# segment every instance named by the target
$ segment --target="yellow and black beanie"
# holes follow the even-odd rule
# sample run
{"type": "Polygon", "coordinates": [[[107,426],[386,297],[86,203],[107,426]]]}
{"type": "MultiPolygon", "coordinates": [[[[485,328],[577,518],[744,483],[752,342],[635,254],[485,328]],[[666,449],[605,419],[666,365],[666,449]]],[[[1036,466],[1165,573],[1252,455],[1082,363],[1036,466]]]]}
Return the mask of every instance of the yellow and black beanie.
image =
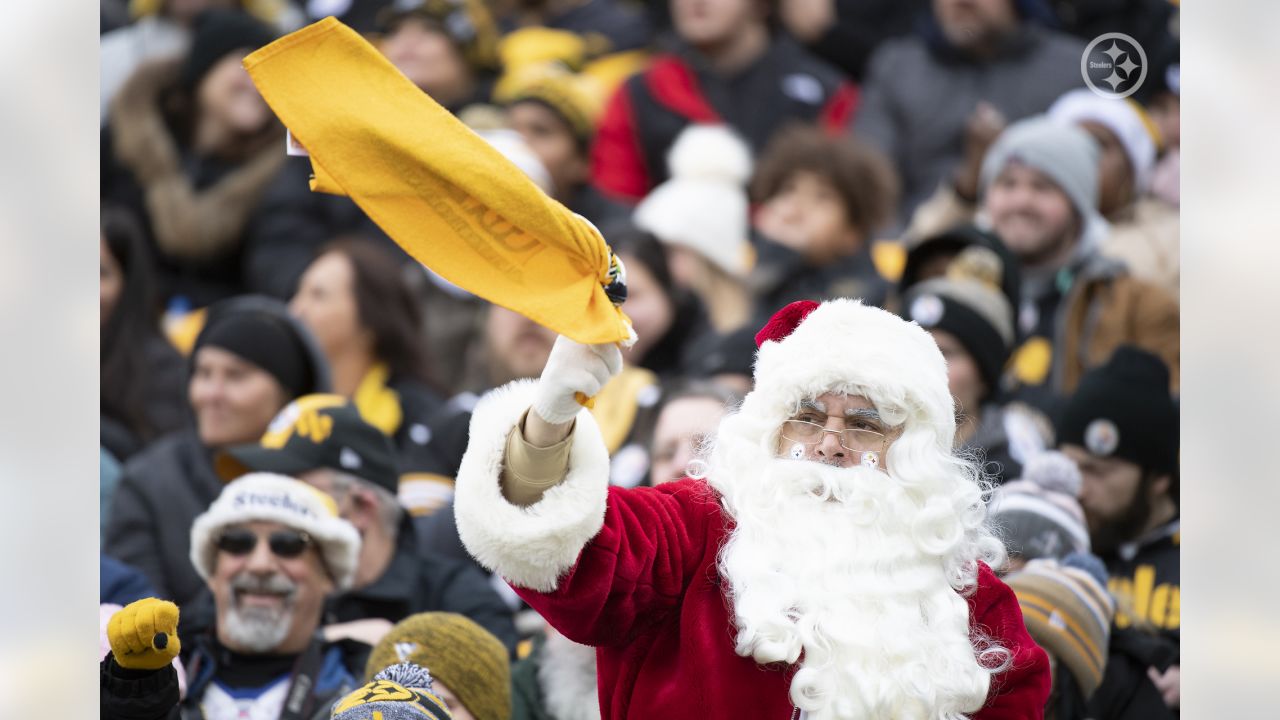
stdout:
{"type": "Polygon", "coordinates": [[[603,108],[605,99],[597,81],[591,77],[573,73],[556,63],[542,63],[507,72],[495,87],[494,98],[496,102],[508,106],[523,102],[538,102],[547,107],[567,124],[580,145],[585,148],[590,144],[603,108]]]}
{"type": "Polygon", "coordinates": [[[365,677],[375,677],[385,668],[406,661],[426,667],[437,680],[449,689],[477,720],[509,720],[511,708],[509,656],[506,649],[499,640],[479,625],[462,615],[442,612],[428,612],[413,615],[396,624],[372,651],[366,666],[365,677]]]}
{"type": "Polygon", "coordinates": [[[451,720],[452,716],[445,701],[435,694],[432,678],[428,670],[412,663],[404,662],[392,666],[379,673],[372,681],[350,693],[336,702],[331,712],[331,720],[451,720]]]}

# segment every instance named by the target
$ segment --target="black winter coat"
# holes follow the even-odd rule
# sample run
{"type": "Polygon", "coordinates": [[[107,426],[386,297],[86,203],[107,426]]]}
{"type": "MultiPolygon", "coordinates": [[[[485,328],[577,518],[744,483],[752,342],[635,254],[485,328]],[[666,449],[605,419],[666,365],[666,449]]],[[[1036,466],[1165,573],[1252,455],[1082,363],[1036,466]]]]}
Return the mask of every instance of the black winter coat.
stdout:
{"type": "Polygon", "coordinates": [[[505,645],[509,653],[514,653],[517,637],[511,610],[490,585],[486,575],[469,562],[421,551],[412,520],[406,515],[401,525],[395,554],[383,575],[368,586],[331,597],[326,607],[325,623],[335,623],[370,618],[383,618],[395,623],[414,613],[432,611],[454,612],[464,615],[486,629],[505,645]]]}
{"type": "Polygon", "coordinates": [[[219,496],[224,484],[214,471],[210,451],[202,445],[195,429],[186,429],[162,438],[136,455],[125,465],[123,475],[114,497],[104,540],[104,552],[138,569],[147,576],[161,598],[172,600],[180,606],[187,604],[207,587],[190,561],[190,534],[193,521],[219,496]]]}

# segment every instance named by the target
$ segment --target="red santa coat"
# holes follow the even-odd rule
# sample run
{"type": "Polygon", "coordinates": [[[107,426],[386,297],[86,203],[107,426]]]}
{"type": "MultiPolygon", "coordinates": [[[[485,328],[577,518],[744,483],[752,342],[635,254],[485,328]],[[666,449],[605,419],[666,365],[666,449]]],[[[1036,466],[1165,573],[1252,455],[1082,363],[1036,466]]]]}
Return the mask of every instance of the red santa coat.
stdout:
{"type": "MultiPolygon", "coordinates": [[[[540,592],[512,585],[522,597],[568,639],[597,647],[599,690],[603,720],[721,720],[787,720],[798,715],[788,696],[790,678],[799,666],[763,666],[734,652],[736,630],[730,616],[726,586],[716,570],[716,558],[730,528],[713,491],[705,482],[687,479],[655,488],[610,488],[603,525],[553,592],[540,592]]],[[[985,565],[981,565],[977,590],[968,600],[971,623],[1012,652],[1011,668],[993,677],[987,702],[973,720],[1040,719],[1051,687],[1047,655],[1028,635],[1015,594],[985,565]]]]}

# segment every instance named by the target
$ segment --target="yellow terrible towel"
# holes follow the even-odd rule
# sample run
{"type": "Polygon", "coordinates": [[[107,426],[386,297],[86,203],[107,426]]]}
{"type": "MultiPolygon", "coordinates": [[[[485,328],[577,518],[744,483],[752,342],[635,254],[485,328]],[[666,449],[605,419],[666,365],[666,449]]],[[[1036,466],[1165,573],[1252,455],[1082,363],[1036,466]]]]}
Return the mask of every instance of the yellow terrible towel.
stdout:
{"type": "Polygon", "coordinates": [[[535,321],[581,343],[624,342],[633,335],[628,318],[610,300],[602,287],[610,281],[610,250],[596,227],[542,192],[524,173],[407,79],[360,35],[330,16],[250,54],[243,64],[268,104],[310,155],[316,177],[311,188],[348,195],[410,255],[457,285],[485,299],[523,314],[535,321]]]}

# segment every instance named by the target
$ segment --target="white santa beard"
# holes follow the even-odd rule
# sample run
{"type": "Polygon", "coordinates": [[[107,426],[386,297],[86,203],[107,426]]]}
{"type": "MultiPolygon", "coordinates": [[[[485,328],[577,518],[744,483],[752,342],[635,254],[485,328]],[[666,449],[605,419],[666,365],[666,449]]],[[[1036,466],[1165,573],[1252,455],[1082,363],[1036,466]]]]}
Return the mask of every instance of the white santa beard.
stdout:
{"type": "Polygon", "coordinates": [[[917,500],[887,473],[864,467],[840,469],[805,460],[778,459],[760,443],[748,439],[750,422],[739,417],[722,424],[710,462],[709,480],[724,496],[725,508],[737,524],[719,558],[720,572],[729,582],[738,634],[736,652],[762,663],[801,661],[791,684],[791,700],[817,720],[840,718],[954,718],[982,707],[992,672],[980,666],[970,639],[967,604],[948,581],[948,559],[966,531],[948,502],[928,495],[917,500]]]}

